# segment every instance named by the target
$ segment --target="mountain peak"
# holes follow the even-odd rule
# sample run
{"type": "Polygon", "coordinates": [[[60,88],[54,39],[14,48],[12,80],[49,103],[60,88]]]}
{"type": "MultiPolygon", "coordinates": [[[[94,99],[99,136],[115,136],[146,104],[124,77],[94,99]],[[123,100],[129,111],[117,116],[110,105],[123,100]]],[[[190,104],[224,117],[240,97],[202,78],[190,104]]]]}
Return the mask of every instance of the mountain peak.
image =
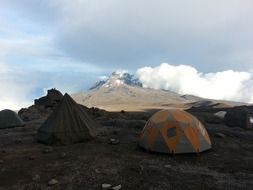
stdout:
{"type": "Polygon", "coordinates": [[[123,86],[125,85],[134,86],[142,87],[142,83],[136,78],[135,77],[135,76],[124,71],[118,71],[114,72],[106,79],[98,81],[90,88],[90,90],[93,89],[103,87],[107,88],[123,86]]]}

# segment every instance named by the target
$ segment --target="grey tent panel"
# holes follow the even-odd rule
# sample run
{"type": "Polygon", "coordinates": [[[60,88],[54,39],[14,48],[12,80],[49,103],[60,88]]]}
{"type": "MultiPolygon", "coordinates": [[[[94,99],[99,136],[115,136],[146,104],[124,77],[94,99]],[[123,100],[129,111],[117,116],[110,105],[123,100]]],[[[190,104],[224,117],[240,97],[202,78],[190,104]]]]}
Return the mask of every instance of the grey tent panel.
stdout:
{"type": "Polygon", "coordinates": [[[187,153],[196,152],[196,151],[190,141],[186,138],[185,134],[183,134],[180,138],[179,144],[177,146],[175,153],[187,153]]]}

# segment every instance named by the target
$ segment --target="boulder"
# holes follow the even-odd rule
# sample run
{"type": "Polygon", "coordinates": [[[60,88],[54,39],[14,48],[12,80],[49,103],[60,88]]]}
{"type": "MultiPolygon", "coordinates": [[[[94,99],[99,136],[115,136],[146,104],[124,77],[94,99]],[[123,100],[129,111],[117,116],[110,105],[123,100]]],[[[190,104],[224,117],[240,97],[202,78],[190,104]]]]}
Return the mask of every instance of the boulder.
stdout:
{"type": "Polygon", "coordinates": [[[45,108],[49,107],[52,108],[58,107],[57,106],[61,100],[63,96],[61,92],[55,89],[51,89],[47,91],[47,95],[38,99],[36,99],[34,100],[34,104],[38,106],[44,106],[45,108]]]}
{"type": "Polygon", "coordinates": [[[224,121],[227,126],[234,127],[238,127],[248,129],[252,129],[252,125],[253,126],[250,119],[252,115],[251,111],[245,107],[236,107],[227,111],[227,112],[224,118],[224,121]]]}
{"type": "Polygon", "coordinates": [[[18,113],[18,114],[22,120],[27,122],[40,119],[46,119],[58,105],[61,100],[63,96],[61,92],[55,89],[49,89],[46,96],[34,100],[34,105],[31,106],[27,108],[22,108],[18,113]]]}
{"type": "Polygon", "coordinates": [[[24,126],[24,124],[22,120],[23,119],[19,117],[15,112],[11,110],[6,109],[1,111],[0,112],[0,129],[2,129],[16,127],[24,126]]]}
{"type": "Polygon", "coordinates": [[[27,108],[22,108],[18,113],[18,114],[23,121],[27,122],[40,119],[44,119],[48,117],[52,112],[52,110],[51,109],[47,109],[42,106],[33,105],[27,108]]]}

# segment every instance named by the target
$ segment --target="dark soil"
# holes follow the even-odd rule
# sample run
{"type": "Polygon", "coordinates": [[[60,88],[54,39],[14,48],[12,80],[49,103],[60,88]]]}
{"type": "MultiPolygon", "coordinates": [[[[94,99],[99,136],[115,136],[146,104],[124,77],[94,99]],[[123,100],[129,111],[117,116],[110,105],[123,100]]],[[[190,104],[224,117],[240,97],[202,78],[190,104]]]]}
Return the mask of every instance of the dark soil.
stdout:
{"type": "Polygon", "coordinates": [[[201,120],[204,121],[214,147],[209,151],[201,153],[200,155],[192,154],[177,155],[173,156],[148,152],[138,147],[138,136],[143,126],[143,122],[147,120],[154,111],[153,109],[146,112],[131,113],[127,112],[96,114],[99,116],[94,116],[98,122],[102,124],[100,128],[100,135],[94,140],[77,144],[65,146],[47,146],[36,142],[36,130],[42,121],[30,122],[24,127],[0,130],[0,160],[4,161],[0,165],[0,190],[7,189],[31,190],[36,189],[83,189],[87,190],[92,189],[101,189],[102,183],[108,183],[114,186],[121,184],[123,189],[136,190],[152,190],[181,189],[185,190],[189,189],[232,190],[234,189],[249,190],[253,189],[253,131],[243,129],[235,127],[231,128],[221,123],[206,123],[205,118],[206,114],[194,113],[196,116],[201,115],[201,120]],[[48,186],[48,181],[54,178],[59,181],[58,185],[53,186],[48,186]],[[117,139],[121,142],[116,145],[109,144],[111,138],[117,139]],[[40,176],[40,179],[36,181],[32,179],[36,174],[40,176]],[[223,138],[216,135],[218,132],[226,135],[223,138]]]}

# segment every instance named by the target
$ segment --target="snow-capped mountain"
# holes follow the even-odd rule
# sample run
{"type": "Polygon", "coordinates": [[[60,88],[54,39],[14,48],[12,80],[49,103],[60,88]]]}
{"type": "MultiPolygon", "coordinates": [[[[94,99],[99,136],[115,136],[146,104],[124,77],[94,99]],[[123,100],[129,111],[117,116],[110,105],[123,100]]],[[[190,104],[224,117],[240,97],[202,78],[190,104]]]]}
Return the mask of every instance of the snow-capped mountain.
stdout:
{"type": "Polygon", "coordinates": [[[194,106],[202,106],[208,102],[208,105],[215,105],[218,103],[229,103],[231,102],[210,100],[190,95],[181,95],[177,93],[171,91],[151,89],[152,88],[143,88],[141,82],[131,74],[124,72],[113,72],[110,76],[103,80],[98,81],[87,91],[80,92],[72,95],[72,96],[78,103],[89,107],[93,106],[109,110],[143,110],[153,108],[161,109],[166,108],[177,107],[182,108],[186,108],[194,106]]]}
{"type": "Polygon", "coordinates": [[[135,78],[135,76],[125,72],[114,72],[105,80],[101,80],[95,83],[90,89],[90,90],[98,88],[103,87],[109,88],[122,86],[124,85],[135,86],[142,87],[142,83],[138,80],[140,79],[135,78]]]}
{"type": "Polygon", "coordinates": [[[113,72],[107,79],[99,81],[94,85],[87,91],[80,92],[72,95],[72,97],[79,103],[91,107],[93,106],[108,109],[108,110],[115,109],[132,109],[148,107],[158,107],[163,106],[163,104],[169,105],[170,104],[181,104],[189,102],[184,98],[180,97],[180,95],[174,92],[161,90],[157,90],[148,88],[143,88],[141,83],[135,76],[125,72],[113,72]]]}

